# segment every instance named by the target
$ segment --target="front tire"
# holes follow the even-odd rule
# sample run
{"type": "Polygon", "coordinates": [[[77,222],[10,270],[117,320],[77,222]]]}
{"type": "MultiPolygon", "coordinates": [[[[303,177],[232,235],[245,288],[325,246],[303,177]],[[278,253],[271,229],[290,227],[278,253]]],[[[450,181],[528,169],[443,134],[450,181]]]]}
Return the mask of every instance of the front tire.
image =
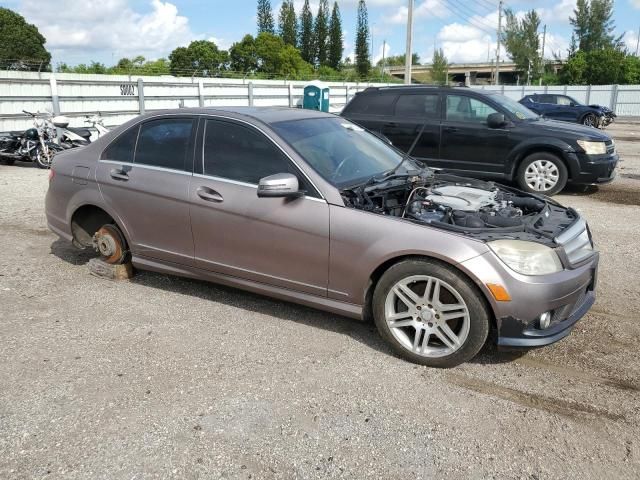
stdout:
{"type": "Polygon", "coordinates": [[[378,331],[397,354],[412,362],[431,367],[444,368],[454,367],[471,359],[478,353],[486,341],[489,330],[489,314],[481,294],[473,284],[459,272],[439,262],[425,259],[413,259],[399,262],[388,269],[379,280],[373,295],[373,314],[378,331]]]}
{"type": "Polygon", "coordinates": [[[597,128],[598,126],[598,120],[595,114],[591,113],[587,113],[582,119],[581,123],[586,126],[597,128]]]}
{"type": "Polygon", "coordinates": [[[518,170],[517,179],[519,185],[521,189],[527,192],[532,193],[542,194],[550,196],[560,192],[566,185],[568,178],[568,172],[566,166],[562,160],[552,153],[544,152],[536,152],[526,157],[522,162],[518,170]]]}
{"type": "Polygon", "coordinates": [[[40,147],[38,147],[35,156],[34,160],[38,168],[45,169],[49,169],[51,166],[52,153],[45,154],[40,147]]]}

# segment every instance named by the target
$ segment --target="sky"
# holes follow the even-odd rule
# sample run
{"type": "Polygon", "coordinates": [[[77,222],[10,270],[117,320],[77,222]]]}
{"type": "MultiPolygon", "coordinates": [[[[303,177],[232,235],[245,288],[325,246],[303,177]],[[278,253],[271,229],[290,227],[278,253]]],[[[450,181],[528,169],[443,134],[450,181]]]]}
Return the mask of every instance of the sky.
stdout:
{"type": "MultiPolygon", "coordinates": [[[[112,66],[120,58],[142,55],[149,59],[165,57],[176,47],[188,45],[190,41],[200,39],[213,40],[221,48],[228,48],[246,33],[256,34],[256,0],[0,0],[0,5],[17,11],[38,27],[47,40],[47,48],[52,52],[54,65],[62,61],[72,65],[96,60],[112,66]]],[[[414,49],[425,63],[431,60],[434,48],[442,48],[450,62],[483,62],[495,58],[498,0],[415,0],[414,15],[414,49]]],[[[367,5],[372,36],[374,61],[380,59],[386,41],[386,56],[404,53],[408,0],[367,0],[367,5]]],[[[571,36],[571,27],[568,20],[575,5],[575,0],[505,0],[505,7],[521,13],[535,7],[547,28],[545,55],[549,59],[559,52],[564,58],[571,36]]],[[[618,34],[623,35],[629,49],[635,52],[640,24],[640,0],[616,0],[614,18],[618,34]]],[[[353,56],[355,33],[357,0],[338,0],[342,15],[345,49],[345,56],[353,56]]],[[[282,0],[271,0],[276,19],[282,0]]],[[[296,11],[300,12],[304,0],[295,0],[296,11]]],[[[315,16],[318,0],[312,0],[311,6],[315,16]]]]}

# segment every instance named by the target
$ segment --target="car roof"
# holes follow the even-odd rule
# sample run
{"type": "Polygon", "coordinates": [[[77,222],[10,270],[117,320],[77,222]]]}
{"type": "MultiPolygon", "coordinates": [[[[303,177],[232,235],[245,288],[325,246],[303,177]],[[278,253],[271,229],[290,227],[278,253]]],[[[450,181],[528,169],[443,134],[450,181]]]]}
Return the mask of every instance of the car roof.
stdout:
{"type": "Polygon", "coordinates": [[[470,87],[462,86],[448,86],[436,85],[416,84],[411,85],[401,85],[381,86],[373,87],[375,86],[368,87],[360,93],[389,92],[400,92],[422,90],[445,90],[443,91],[458,90],[471,91],[470,87]]]}
{"type": "Polygon", "coordinates": [[[191,114],[203,115],[210,114],[224,116],[241,119],[249,119],[256,120],[265,124],[271,124],[283,121],[308,119],[311,118],[333,118],[335,115],[323,112],[299,108],[281,107],[254,107],[234,106],[224,107],[207,107],[185,108],[155,111],[144,116],[149,117],[163,115],[163,114],[172,115],[179,113],[188,115],[191,114]]]}

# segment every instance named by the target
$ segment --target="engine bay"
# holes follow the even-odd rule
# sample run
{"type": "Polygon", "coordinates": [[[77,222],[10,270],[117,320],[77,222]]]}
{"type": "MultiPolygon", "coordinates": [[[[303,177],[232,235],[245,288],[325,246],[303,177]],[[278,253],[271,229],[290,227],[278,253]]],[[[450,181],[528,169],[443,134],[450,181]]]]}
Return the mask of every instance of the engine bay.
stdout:
{"type": "Polygon", "coordinates": [[[548,243],[577,218],[577,213],[550,200],[489,182],[464,178],[446,174],[431,173],[424,175],[400,175],[387,178],[373,184],[366,184],[342,190],[342,195],[346,206],[380,214],[402,218],[412,222],[459,232],[486,240],[500,238],[532,239],[548,243]]]}

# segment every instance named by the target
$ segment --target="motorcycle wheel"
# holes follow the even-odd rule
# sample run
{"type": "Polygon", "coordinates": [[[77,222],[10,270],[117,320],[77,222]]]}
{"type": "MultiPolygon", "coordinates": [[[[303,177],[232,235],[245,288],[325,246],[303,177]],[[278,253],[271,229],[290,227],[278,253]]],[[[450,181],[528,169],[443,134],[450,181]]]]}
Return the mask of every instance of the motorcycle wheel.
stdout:
{"type": "Polygon", "coordinates": [[[38,147],[35,154],[34,160],[37,166],[42,169],[48,169],[51,167],[51,163],[53,156],[53,152],[49,152],[47,156],[40,150],[42,149],[38,147]]]}

